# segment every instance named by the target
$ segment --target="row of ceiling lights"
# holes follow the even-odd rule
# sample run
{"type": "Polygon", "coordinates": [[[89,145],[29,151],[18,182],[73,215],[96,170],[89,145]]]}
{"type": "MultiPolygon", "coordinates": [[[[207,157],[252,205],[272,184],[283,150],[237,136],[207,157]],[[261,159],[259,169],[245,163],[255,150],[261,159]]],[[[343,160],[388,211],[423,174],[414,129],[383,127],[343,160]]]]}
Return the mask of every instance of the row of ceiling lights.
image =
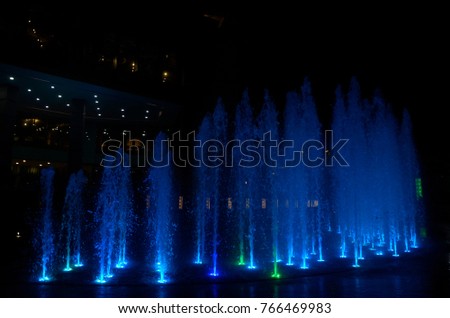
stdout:
{"type": "MultiPolygon", "coordinates": [[[[98,118],[102,116],[101,107],[97,106],[96,109],[98,118]]],[[[125,108],[120,108],[121,114],[121,118],[125,118],[125,108]]],[[[95,104],[99,104],[98,95],[94,94],[94,102],[95,104]]],[[[150,111],[147,109],[145,112],[144,119],[149,119],[149,115],[150,111]]],[[[11,81],[15,81],[15,77],[10,75],[9,80],[11,81]]],[[[56,98],[61,99],[64,97],[60,94],[58,94],[56,98]]],[[[49,109],[51,107],[47,104],[44,105],[45,109],[49,109]]],[[[52,85],[51,84],[50,89],[54,90],[56,86],[52,85]]],[[[31,93],[33,89],[29,88],[28,87],[27,92],[31,93]]],[[[39,96],[34,99],[39,102],[41,100],[39,96]]],[[[70,103],[66,103],[66,107],[71,107],[70,103]]],[[[160,117],[161,113],[160,111],[159,115],[160,117]]]]}

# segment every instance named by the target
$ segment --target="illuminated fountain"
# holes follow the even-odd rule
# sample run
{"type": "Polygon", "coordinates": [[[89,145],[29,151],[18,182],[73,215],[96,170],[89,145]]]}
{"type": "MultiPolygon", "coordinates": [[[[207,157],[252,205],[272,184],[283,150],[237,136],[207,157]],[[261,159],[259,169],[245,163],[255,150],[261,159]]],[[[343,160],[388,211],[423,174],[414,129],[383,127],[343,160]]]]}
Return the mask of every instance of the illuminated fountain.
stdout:
{"type": "MultiPolygon", "coordinates": [[[[251,166],[253,162],[244,162],[245,158],[240,151],[233,151],[233,172],[234,200],[236,213],[234,214],[238,229],[238,265],[242,266],[246,265],[250,269],[256,269],[255,250],[256,220],[254,214],[255,207],[254,188],[256,185],[256,172],[254,168],[243,167],[247,164],[251,166]]],[[[236,110],[234,125],[234,139],[238,141],[242,141],[254,139],[255,135],[254,120],[249,98],[248,91],[245,91],[241,101],[236,110]]]]}
{"type": "MultiPolygon", "coordinates": [[[[173,254],[173,237],[176,226],[173,222],[172,217],[174,206],[170,203],[174,202],[173,189],[173,185],[172,168],[169,160],[169,165],[150,167],[146,181],[148,204],[147,208],[148,230],[150,245],[150,258],[156,270],[159,274],[158,283],[166,283],[169,279],[168,275],[171,269],[173,254]]],[[[153,156],[154,161],[161,162],[165,162],[163,158],[170,158],[168,144],[161,141],[167,140],[167,136],[163,133],[159,133],[155,141],[155,150],[153,156]]]]}
{"type": "Polygon", "coordinates": [[[37,239],[38,248],[40,252],[39,260],[40,264],[40,270],[39,281],[49,281],[51,278],[52,267],[55,255],[53,223],[53,185],[55,172],[53,168],[49,167],[41,170],[40,182],[42,195],[41,196],[41,219],[40,219],[36,237],[37,239]]]}
{"type": "Polygon", "coordinates": [[[347,160],[350,166],[344,169],[338,166],[332,168],[334,183],[333,189],[334,199],[341,239],[341,257],[345,258],[352,247],[353,267],[360,267],[359,261],[364,259],[365,247],[376,252],[377,255],[382,255],[385,251],[389,252],[395,257],[399,257],[399,244],[402,244],[402,249],[408,253],[411,244],[416,244],[416,225],[420,212],[420,203],[415,193],[416,179],[420,180],[417,160],[412,141],[412,133],[408,115],[404,112],[401,129],[392,111],[380,96],[375,96],[371,102],[361,100],[357,81],[353,80],[347,98],[338,89],[334,117],[333,130],[336,137],[349,136],[349,143],[341,153],[347,160]]]}
{"type": "MultiPolygon", "coordinates": [[[[279,243],[280,228],[280,212],[279,199],[281,192],[279,173],[280,168],[277,160],[272,151],[266,151],[261,154],[263,159],[260,164],[260,169],[261,173],[260,178],[261,183],[260,192],[263,196],[264,204],[264,209],[269,215],[265,216],[270,224],[271,242],[270,242],[273,267],[272,277],[279,278],[278,263],[281,259],[279,243]]],[[[267,140],[279,140],[278,123],[278,115],[276,111],[275,105],[266,91],[265,94],[263,107],[257,119],[257,130],[259,136],[265,136],[270,138],[263,138],[264,142],[272,143],[267,140]]]]}
{"type": "Polygon", "coordinates": [[[79,267],[83,266],[82,257],[81,259],[84,227],[85,210],[84,203],[84,190],[87,180],[87,179],[82,170],[71,174],[66,191],[63,210],[63,215],[61,231],[61,242],[63,242],[64,257],[65,263],[64,271],[72,271],[72,266],[79,267]]]}
{"type": "Polygon", "coordinates": [[[311,140],[316,141],[322,140],[320,124],[316,113],[315,104],[312,97],[310,85],[306,80],[299,94],[292,92],[287,95],[287,99],[284,116],[284,139],[296,145],[295,151],[303,150],[301,154],[295,154],[293,148],[289,148],[286,153],[286,158],[299,158],[300,162],[291,162],[286,164],[283,170],[283,177],[285,181],[284,196],[286,201],[285,234],[287,257],[286,263],[290,266],[294,265],[294,259],[298,255],[299,266],[303,269],[308,268],[307,260],[318,252],[318,261],[323,261],[323,242],[322,235],[324,219],[323,208],[327,203],[322,194],[323,174],[323,150],[320,145],[307,142],[311,140]]]}
{"type": "MultiPolygon", "coordinates": [[[[196,186],[195,209],[195,227],[194,231],[196,247],[195,248],[195,252],[194,263],[199,264],[203,264],[205,261],[207,246],[206,248],[207,225],[209,216],[210,204],[210,199],[209,186],[210,182],[208,170],[209,168],[203,165],[196,168],[195,182],[196,186]]],[[[208,113],[203,119],[199,129],[198,136],[199,140],[208,140],[212,138],[210,134],[212,127],[211,118],[208,113]]],[[[196,158],[202,158],[202,147],[196,147],[196,158]]]]}
{"type": "MultiPolygon", "coordinates": [[[[279,110],[266,91],[259,113],[253,113],[248,92],[244,94],[231,117],[220,99],[213,112],[205,115],[197,132],[195,158],[202,161],[199,167],[189,167],[190,183],[187,188],[181,187],[172,165],[156,166],[165,161],[172,163],[167,136],[161,133],[156,137],[152,164],[145,173],[145,209],[141,207],[144,202],[134,202],[135,194],[141,187],[133,187],[127,156],[119,151],[108,157],[102,171],[94,208],[85,207],[82,193],[87,180],[81,171],[70,177],[61,218],[60,246],[65,272],[81,265],[91,257],[90,264],[97,263],[96,282],[107,283],[117,270],[127,266],[129,254],[146,256],[157,276],[153,281],[164,283],[178,280],[177,274],[200,275],[217,281],[238,274],[248,278],[261,275],[278,279],[315,270],[330,270],[340,267],[360,267],[378,257],[398,257],[420,246],[423,221],[422,208],[422,183],[409,114],[405,111],[399,120],[389,105],[378,95],[366,100],[360,96],[358,83],[353,80],[347,93],[336,89],[336,99],[329,130],[320,122],[309,82],[305,80],[299,92],[288,92],[283,111],[279,110]],[[92,238],[84,236],[83,213],[93,209],[95,221],[92,238]],[[173,189],[178,189],[185,198],[187,214],[179,204],[173,189]],[[143,232],[147,242],[137,244],[130,242],[131,234],[140,237],[143,232]],[[139,211],[141,218],[139,224],[134,224],[135,211],[139,211]],[[93,243],[94,254],[84,242],[93,243]],[[229,140],[237,147],[227,147],[229,140]],[[185,265],[193,271],[183,271],[185,265]]],[[[41,176],[42,198],[42,217],[37,238],[39,247],[40,281],[48,280],[55,252],[53,239],[52,192],[53,171],[43,169],[41,176]]]]}
{"type": "Polygon", "coordinates": [[[223,212],[227,207],[222,203],[226,201],[221,197],[225,191],[227,182],[223,167],[221,167],[218,161],[211,159],[210,154],[216,153],[224,150],[223,147],[227,141],[227,133],[228,125],[227,114],[221,101],[219,98],[213,113],[205,116],[201,124],[197,137],[202,142],[204,142],[203,146],[196,149],[196,159],[203,158],[200,166],[196,168],[195,177],[195,189],[194,194],[196,198],[195,223],[195,242],[196,242],[194,263],[199,264],[205,263],[207,254],[211,255],[211,267],[209,275],[213,277],[219,276],[219,247],[221,239],[219,226],[223,217],[223,212]]]}
{"type": "Polygon", "coordinates": [[[130,175],[131,171],[129,168],[128,157],[124,154],[117,153],[118,155],[111,165],[104,165],[100,189],[97,197],[96,214],[96,221],[98,229],[98,239],[96,246],[99,264],[99,269],[96,281],[100,283],[106,282],[106,279],[113,277],[113,267],[122,268],[127,264],[127,241],[129,233],[129,229],[132,225],[133,206],[132,187],[130,175]]]}

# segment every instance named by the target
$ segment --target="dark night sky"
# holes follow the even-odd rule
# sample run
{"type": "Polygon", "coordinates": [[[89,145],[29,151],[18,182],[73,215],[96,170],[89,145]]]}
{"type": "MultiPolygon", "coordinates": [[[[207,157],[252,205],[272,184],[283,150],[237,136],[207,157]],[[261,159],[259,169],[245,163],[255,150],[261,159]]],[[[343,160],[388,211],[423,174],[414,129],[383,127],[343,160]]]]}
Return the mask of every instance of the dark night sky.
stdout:
{"type": "MultiPolygon", "coordinates": [[[[110,4],[96,8],[83,7],[69,2],[37,7],[41,15],[45,16],[45,25],[70,41],[85,38],[93,40],[111,32],[134,37],[137,43],[153,43],[170,47],[182,55],[190,72],[195,97],[205,104],[194,111],[199,113],[212,108],[217,97],[221,96],[232,104],[238,100],[244,88],[248,87],[256,105],[263,89],[268,88],[274,97],[282,103],[285,93],[290,90],[298,90],[305,76],[311,80],[314,94],[320,110],[324,115],[330,112],[335,88],[339,84],[347,86],[352,76],[356,76],[366,97],[370,97],[374,89],[380,89],[386,100],[398,108],[405,107],[411,112],[419,150],[430,181],[430,200],[440,209],[444,204],[444,198],[450,197],[450,159],[445,147],[445,127],[448,121],[443,112],[448,102],[444,97],[444,81],[441,77],[446,75],[448,51],[445,47],[448,36],[445,26],[448,20],[443,6],[408,3],[400,6],[378,2],[364,2],[359,5],[328,4],[291,1],[274,1],[264,5],[253,1],[210,1],[161,1],[133,5],[132,1],[118,5],[110,4]],[[204,26],[216,23],[201,16],[206,13],[225,17],[221,28],[204,26]]],[[[10,15],[2,17],[8,21],[21,18],[22,5],[16,4],[10,15]]]]}
{"type": "MultiPolygon", "coordinates": [[[[244,87],[258,89],[268,88],[276,95],[282,96],[289,90],[298,88],[306,75],[311,79],[316,99],[325,106],[332,101],[333,94],[336,84],[347,85],[351,76],[357,76],[368,96],[378,87],[389,101],[412,108],[419,107],[429,97],[429,92],[439,90],[442,86],[436,76],[443,72],[445,52],[444,45],[445,34],[442,8],[409,4],[398,8],[380,3],[366,3],[360,6],[336,4],[331,5],[286,1],[255,5],[252,1],[211,1],[166,1],[135,4],[99,6],[98,8],[86,7],[71,2],[48,5],[34,5],[33,14],[39,16],[42,24],[51,33],[67,42],[85,41],[100,42],[107,34],[134,39],[137,46],[150,45],[171,47],[187,60],[190,68],[189,76],[194,77],[195,83],[203,84],[201,95],[239,97],[244,87]],[[215,22],[202,17],[204,13],[225,17],[221,29],[211,27],[215,22]]],[[[7,19],[22,19],[26,6],[18,4],[7,19]]]]}

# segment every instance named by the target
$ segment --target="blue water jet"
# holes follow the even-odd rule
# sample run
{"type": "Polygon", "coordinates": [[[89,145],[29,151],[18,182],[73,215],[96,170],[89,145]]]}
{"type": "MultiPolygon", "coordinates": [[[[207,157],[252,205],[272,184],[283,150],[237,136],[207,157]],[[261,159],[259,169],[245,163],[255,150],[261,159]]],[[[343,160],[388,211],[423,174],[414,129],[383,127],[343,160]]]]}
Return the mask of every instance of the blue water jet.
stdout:
{"type": "Polygon", "coordinates": [[[260,164],[261,177],[262,185],[260,189],[264,199],[263,213],[266,213],[270,223],[271,243],[270,241],[271,248],[273,267],[272,277],[279,278],[280,274],[278,268],[278,263],[280,259],[279,240],[280,233],[279,229],[280,225],[280,210],[279,197],[281,193],[281,187],[279,183],[280,179],[280,171],[279,167],[280,163],[271,151],[272,140],[279,140],[278,114],[274,103],[266,90],[264,96],[264,101],[263,106],[257,118],[257,130],[263,144],[265,143],[261,157],[263,159],[260,164]]]}
{"type": "MultiPolygon", "coordinates": [[[[248,269],[255,269],[255,233],[256,229],[254,215],[254,189],[256,181],[255,174],[255,169],[246,167],[246,159],[241,150],[237,147],[232,153],[233,158],[232,167],[233,186],[235,190],[234,193],[236,212],[234,216],[234,220],[238,228],[238,265],[243,265],[248,264],[248,269]]],[[[234,140],[241,143],[255,138],[254,123],[248,90],[244,90],[242,98],[235,111],[234,130],[234,140]]]]}
{"type": "MultiPolygon", "coordinates": [[[[209,220],[211,205],[210,201],[211,193],[209,193],[211,183],[209,169],[211,169],[203,164],[196,168],[195,179],[195,205],[194,209],[195,219],[195,227],[194,231],[195,239],[195,247],[194,264],[203,264],[205,261],[207,245],[206,236],[207,238],[207,225],[209,220]]],[[[211,132],[212,128],[211,116],[208,113],[203,119],[198,132],[198,140],[208,140],[212,138],[211,132]]],[[[202,151],[203,147],[196,147],[195,152],[196,158],[202,158],[203,154],[202,151]]]]}
{"type": "MultiPolygon", "coordinates": [[[[162,284],[169,281],[169,274],[172,268],[172,260],[174,255],[173,244],[173,237],[176,226],[173,220],[173,202],[175,202],[173,192],[173,177],[172,168],[169,160],[169,164],[161,167],[153,165],[149,168],[146,181],[148,202],[147,210],[148,220],[148,232],[150,240],[151,249],[150,253],[152,261],[158,274],[157,282],[162,284]]],[[[163,132],[160,132],[155,139],[155,150],[153,156],[155,160],[159,161],[164,157],[170,157],[168,144],[162,142],[168,138],[163,132]]]]}
{"type": "MultiPolygon", "coordinates": [[[[214,186],[211,193],[210,203],[212,204],[211,208],[212,212],[212,270],[210,274],[212,276],[219,276],[218,270],[219,246],[220,239],[219,234],[220,211],[224,208],[221,202],[221,189],[225,188],[226,184],[223,167],[219,165],[217,167],[214,161],[208,162],[211,181],[214,186]]],[[[212,115],[212,136],[214,143],[212,152],[214,153],[216,149],[220,149],[226,143],[227,139],[228,119],[224,108],[223,101],[219,98],[212,115]]],[[[211,151],[211,147],[207,151],[211,151]]]]}
{"type": "Polygon", "coordinates": [[[79,267],[83,266],[82,256],[82,248],[84,229],[85,206],[84,199],[84,189],[87,182],[87,178],[82,170],[80,170],[71,174],[67,187],[64,201],[63,214],[61,233],[61,240],[64,246],[65,262],[63,271],[72,271],[72,266],[79,267]]]}
{"type": "Polygon", "coordinates": [[[99,262],[99,269],[96,280],[97,282],[101,283],[105,282],[107,278],[113,277],[113,267],[120,268],[124,267],[127,262],[126,256],[127,244],[127,239],[130,233],[128,229],[132,226],[133,204],[133,200],[131,190],[132,186],[131,181],[128,155],[119,151],[115,153],[116,157],[114,161],[115,165],[104,165],[103,170],[100,188],[97,198],[95,217],[98,229],[96,248],[99,262]]]}
{"type": "Polygon", "coordinates": [[[53,194],[54,190],[53,186],[55,173],[54,168],[50,167],[41,169],[40,183],[41,189],[41,218],[39,224],[37,239],[37,244],[39,245],[40,255],[40,274],[38,279],[42,282],[49,281],[51,278],[51,273],[53,265],[55,249],[54,242],[53,219],[53,194]]]}

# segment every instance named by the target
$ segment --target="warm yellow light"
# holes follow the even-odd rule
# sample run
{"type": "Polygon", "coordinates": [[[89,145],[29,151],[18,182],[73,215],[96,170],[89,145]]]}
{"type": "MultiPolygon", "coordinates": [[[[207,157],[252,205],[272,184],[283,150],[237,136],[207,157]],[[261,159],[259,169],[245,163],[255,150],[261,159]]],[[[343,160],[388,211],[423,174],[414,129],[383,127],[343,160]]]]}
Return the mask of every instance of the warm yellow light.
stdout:
{"type": "Polygon", "coordinates": [[[179,210],[182,210],[183,209],[183,205],[184,201],[183,203],[184,199],[183,196],[179,196],[178,202],[178,206],[179,210]]]}

